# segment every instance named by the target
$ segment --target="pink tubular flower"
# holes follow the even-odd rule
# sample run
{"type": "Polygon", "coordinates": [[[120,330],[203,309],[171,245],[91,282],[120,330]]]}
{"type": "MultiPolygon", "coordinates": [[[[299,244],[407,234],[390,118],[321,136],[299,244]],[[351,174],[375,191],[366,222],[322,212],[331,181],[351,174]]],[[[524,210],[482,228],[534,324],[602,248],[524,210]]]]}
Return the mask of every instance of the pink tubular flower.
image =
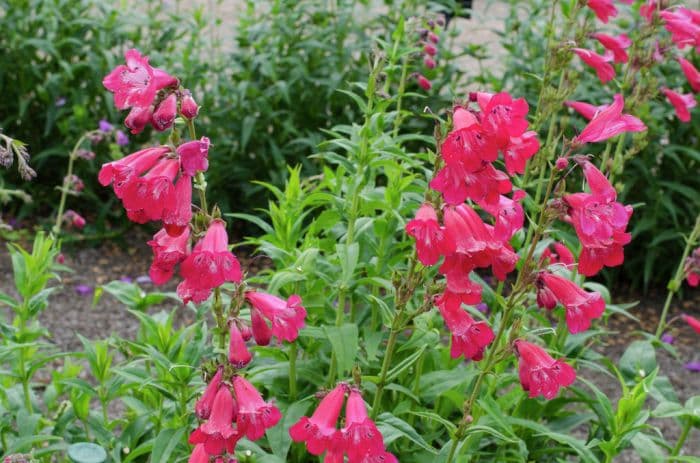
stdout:
{"type": "Polygon", "coordinates": [[[168,234],[165,229],[159,230],[147,244],[152,248],[154,259],[149,270],[149,275],[153,283],[157,285],[165,284],[173,275],[175,266],[184,260],[189,252],[189,228],[185,228],[181,234],[175,237],[168,234]]]}
{"type": "Polygon", "coordinates": [[[593,51],[580,48],[573,48],[573,51],[588,65],[594,68],[599,79],[604,84],[615,78],[615,69],[609,63],[612,59],[612,53],[607,53],[604,55],[600,55],[593,51]]]}
{"type": "Polygon", "coordinates": [[[700,334],[700,320],[694,317],[690,316],[686,314],[682,314],[681,316],[682,320],[686,322],[696,333],[700,334]]]}
{"type": "Polygon", "coordinates": [[[511,142],[511,138],[522,137],[527,130],[528,126],[527,116],[529,108],[527,103],[524,98],[513,99],[507,92],[501,92],[491,96],[490,98],[478,98],[477,101],[482,111],[481,118],[482,125],[484,129],[493,139],[497,147],[503,149],[511,142]]]}
{"type": "Polygon", "coordinates": [[[188,226],[192,218],[192,178],[186,175],[181,175],[174,186],[173,200],[163,211],[162,218],[165,231],[172,236],[179,236],[188,226]]]}
{"type": "Polygon", "coordinates": [[[198,115],[199,107],[196,103],[191,94],[190,90],[184,90],[182,98],[180,104],[180,112],[182,116],[188,119],[193,119],[198,115]]]}
{"type": "Polygon", "coordinates": [[[455,131],[460,129],[467,128],[473,125],[478,124],[478,120],[474,113],[465,108],[460,106],[456,106],[453,110],[453,128],[455,131]]]}
{"type": "Polygon", "coordinates": [[[171,127],[177,114],[177,97],[174,92],[172,93],[164,99],[153,112],[151,122],[154,128],[159,131],[163,131],[171,127]]]}
{"type": "Polygon", "coordinates": [[[187,142],[179,146],[176,151],[180,158],[182,170],[187,176],[194,177],[198,171],[199,172],[206,171],[208,167],[208,152],[210,145],[210,140],[206,137],[202,137],[201,139],[187,142]]]}
{"type": "MultiPolygon", "coordinates": [[[[181,274],[185,280],[179,285],[184,285],[182,289],[178,285],[178,294],[184,299],[190,300],[190,296],[188,290],[195,293],[204,292],[208,293],[211,289],[219,286],[225,282],[240,282],[242,275],[239,262],[236,258],[228,249],[228,239],[224,221],[215,218],[210,224],[205,236],[195,246],[192,252],[181,264],[181,274]]],[[[193,296],[191,300],[195,300],[193,296]]]]}
{"type": "Polygon", "coordinates": [[[691,287],[697,287],[700,283],[700,248],[696,248],[690,256],[686,260],[684,264],[684,272],[686,276],[686,280],[691,287]]]}
{"type": "Polygon", "coordinates": [[[613,53],[615,63],[626,63],[629,58],[626,49],[632,45],[631,39],[625,34],[621,34],[617,36],[613,36],[601,33],[595,33],[591,35],[597,40],[608,50],[613,53]]]}
{"type": "Polygon", "coordinates": [[[677,58],[686,77],[691,87],[695,93],[700,92],[700,71],[697,70],[691,62],[681,57],[677,58]]]}
{"type": "Polygon", "coordinates": [[[177,79],[160,70],[149,65],[147,57],[143,56],[135,49],[131,49],[125,52],[126,65],[119,65],[103,79],[103,84],[110,92],[114,93],[114,104],[119,109],[125,109],[136,106],[141,107],[147,107],[151,105],[157,92],[164,88],[177,85],[177,79]]]}
{"type": "Polygon", "coordinates": [[[358,391],[353,389],[348,396],[345,413],[345,427],[340,431],[344,449],[348,456],[350,462],[361,461],[365,455],[375,455],[385,452],[383,437],[373,420],[368,416],[365,404],[361,395],[358,391]]]}
{"type": "Polygon", "coordinates": [[[133,106],[131,109],[124,122],[132,134],[137,134],[141,132],[151,120],[152,114],[152,108],[149,106],[133,106]]]}
{"type": "Polygon", "coordinates": [[[429,203],[425,203],[419,208],[415,218],[407,223],[405,228],[408,235],[416,238],[416,247],[418,258],[423,265],[429,266],[435,264],[439,259],[441,255],[446,255],[453,249],[454,245],[445,235],[445,231],[438,222],[436,212],[429,203]]]}
{"type": "Polygon", "coordinates": [[[419,85],[423,90],[428,91],[432,88],[432,83],[425,76],[418,74],[417,79],[419,85]]]}
{"type": "Polygon", "coordinates": [[[209,463],[209,456],[206,451],[203,444],[197,444],[193,450],[188,460],[188,463],[209,463]]]}
{"type": "Polygon", "coordinates": [[[102,186],[107,186],[113,183],[113,188],[117,197],[121,198],[124,190],[129,183],[137,178],[143,173],[152,167],[164,156],[171,150],[165,146],[148,148],[136,152],[118,160],[104,164],[101,168],[98,175],[98,180],[102,186]]]}
{"type": "Polygon", "coordinates": [[[262,397],[255,387],[248,381],[240,376],[235,376],[233,380],[233,385],[234,391],[238,405],[238,411],[236,421],[240,435],[244,435],[249,439],[253,441],[259,439],[264,435],[266,430],[276,425],[281,418],[281,414],[278,408],[270,403],[264,401],[262,397]]]}
{"type": "Polygon", "coordinates": [[[195,413],[198,418],[204,420],[209,418],[212,410],[214,400],[220,387],[223,373],[223,369],[219,368],[216,373],[212,378],[209,383],[200,399],[195,403],[195,413]]]}
{"type": "Polygon", "coordinates": [[[266,293],[254,291],[247,291],[245,296],[249,303],[253,306],[253,310],[259,311],[271,322],[272,328],[272,334],[280,340],[292,342],[298,337],[299,330],[304,327],[307,312],[301,304],[301,298],[297,295],[292,295],[285,301],[275,296],[266,293]]]}
{"type": "Polygon", "coordinates": [[[503,153],[504,157],[506,170],[510,176],[517,174],[524,174],[527,161],[535,155],[540,148],[540,144],[535,131],[527,131],[519,137],[510,138],[509,142],[503,153]]]}
{"type": "Polygon", "coordinates": [[[646,130],[646,127],[642,121],[632,115],[622,114],[624,107],[624,101],[621,94],[615,94],[613,103],[603,110],[598,112],[578,136],[574,138],[574,141],[581,144],[587,143],[604,141],[617,135],[624,132],[637,132],[646,130]]]}
{"type": "Polygon", "coordinates": [[[646,3],[640,6],[639,11],[640,15],[647,20],[648,23],[652,23],[654,15],[657,9],[656,0],[647,0],[646,3]]]}
{"type": "Polygon", "coordinates": [[[696,51],[700,51],[700,12],[681,7],[671,10],[670,8],[660,12],[660,16],[664,20],[666,29],[671,33],[671,38],[678,48],[682,50],[686,46],[696,47],[696,51]]]}
{"type": "Polygon", "coordinates": [[[272,329],[267,324],[259,310],[253,307],[251,311],[251,318],[252,334],[256,343],[261,346],[265,346],[269,344],[272,336],[272,329]]]}
{"type": "Polygon", "coordinates": [[[560,360],[555,360],[540,347],[527,341],[517,340],[514,345],[520,357],[519,368],[519,376],[523,389],[529,393],[529,397],[533,398],[541,395],[550,400],[556,396],[560,388],[569,386],[576,380],[575,370],[568,364],[560,360]]]}
{"type": "Polygon", "coordinates": [[[540,262],[546,265],[559,264],[566,266],[571,266],[575,264],[575,258],[569,249],[563,244],[559,242],[554,242],[551,247],[547,247],[543,252],[540,258],[540,262]]]}
{"type": "Polygon", "coordinates": [[[343,404],[347,386],[341,383],[323,398],[311,417],[304,416],[295,424],[289,430],[289,434],[294,442],[305,442],[308,452],[314,455],[321,455],[324,451],[341,448],[343,447],[342,435],[337,431],[336,426],[343,404]]]}
{"type": "Polygon", "coordinates": [[[538,287],[545,291],[547,295],[543,297],[543,302],[538,296],[538,302],[545,307],[551,309],[551,295],[566,308],[566,319],[569,332],[573,334],[587,330],[590,326],[592,319],[601,317],[605,309],[605,303],[599,292],[587,292],[568,279],[562,277],[548,272],[541,272],[538,278],[538,287]]]}
{"type": "Polygon", "coordinates": [[[221,386],[218,390],[213,401],[209,419],[198,427],[190,436],[189,441],[190,444],[203,444],[204,448],[209,455],[220,455],[225,449],[230,453],[232,453],[237,442],[242,436],[238,431],[232,427],[232,422],[236,414],[237,406],[227,386],[221,386]]]}
{"type": "Polygon", "coordinates": [[[692,93],[686,94],[682,94],[666,88],[662,88],[661,90],[674,107],[677,118],[683,122],[689,122],[691,118],[690,109],[694,108],[697,104],[695,97],[692,93]]]}
{"type": "Polygon", "coordinates": [[[472,124],[467,127],[456,129],[449,133],[440,148],[441,156],[449,166],[462,168],[469,172],[474,172],[478,171],[483,167],[485,162],[495,161],[498,156],[498,146],[493,142],[493,138],[488,135],[479,124],[472,124]]]}
{"type": "Polygon", "coordinates": [[[592,119],[600,112],[606,109],[610,105],[604,105],[598,106],[592,105],[588,103],[575,101],[565,101],[564,104],[568,107],[572,108],[586,119],[590,121],[592,119]]]}
{"type": "MultiPolygon", "coordinates": [[[[229,344],[229,361],[235,368],[239,369],[245,367],[252,359],[252,355],[248,349],[241,333],[236,323],[230,323],[229,329],[230,333],[229,344]]],[[[239,404],[240,406],[240,399],[239,404]]]]}
{"type": "Polygon", "coordinates": [[[503,242],[509,241],[517,231],[523,228],[524,220],[524,211],[520,202],[527,194],[522,190],[518,190],[514,192],[512,199],[501,195],[498,204],[491,204],[477,201],[480,207],[497,219],[493,231],[494,238],[503,242]]]}
{"type": "Polygon", "coordinates": [[[143,176],[132,181],[125,187],[121,198],[124,206],[130,214],[129,218],[138,223],[144,223],[150,220],[160,220],[165,210],[174,208],[174,187],[173,182],[179,170],[179,162],[175,159],[166,159],[161,161],[143,176]]]}
{"type": "Polygon", "coordinates": [[[454,167],[446,164],[429,183],[431,188],[442,193],[445,202],[451,205],[458,205],[463,203],[467,198],[492,203],[498,202],[500,195],[509,193],[513,187],[508,175],[494,168],[490,163],[486,163],[478,171],[470,172],[460,166],[454,167]]]}
{"type": "Polygon", "coordinates": [[[457,358],[463,355],[467,359],[478,361],[482,359],[485,348],[494,340],[494,333],[485,321],[476,322],[468,313],[458,306],[449,307],[447,303],[443,303],[439,297],[436,301],[440,312],[448,329],[451,333],[451,347],[450,354],[452,358],[457,358]]]}
{"type": "Polygon", "coordinates": [[[608,23],[610,17],[615,17],[618,12],[613,3],[613,0],[588,0],[587,5],[603,23],[608,23]]]}

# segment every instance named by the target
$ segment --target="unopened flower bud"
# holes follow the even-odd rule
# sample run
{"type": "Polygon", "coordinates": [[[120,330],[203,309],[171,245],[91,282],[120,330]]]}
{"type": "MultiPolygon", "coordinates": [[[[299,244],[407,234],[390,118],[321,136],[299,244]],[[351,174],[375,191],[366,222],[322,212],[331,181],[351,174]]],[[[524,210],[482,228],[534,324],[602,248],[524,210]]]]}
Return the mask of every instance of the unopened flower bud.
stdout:
{"type": "Polygon", "coordinates": [[[116,144],[120,146],[125,146],[129,144],[129,138],[123,131],[119,130],[116,133],[116,144]]]}
{"type": "Polygon", "coordinates": [[[435,60],[431,57],[430,56],[426,56],[424,59],[424,65],[429,69],[434,69],[436,65],[436,64],[435,60]]]}
{"type": "Polygon", "coordinates": [[[445,24],[445,22],[443,18],[438,18],[436,21],[437,25],[441,27],[443,27],[445,24]]]}
{"type": "Polygon", "coordinates": [[[131,109],[124,122],[125,124],[130,130],[132,134],[137,134],[141,132],[149,122],[151,118],[151,108],[146,106],[143,107],[135,106],[131,108],[131,109]]]}
{"type": "Polygon", "coordinates": [[[418,75],[417,78],[419,86],[425,90],[428,91],[432,88],[432,83],[426,77],[422,75],[418,75]]]}
{"type": "Polygon", "coordinates": [[[98,129],[102,132],[111,132],[114,128],[114,127],[111,123],[104,119],[101,119],[98,124],[98,129]]]}
{"type": "Polygon", "coordinates": [[[440,39],[439,38],[434,32],[430,32],[428,35],[428,39],[435,44],[438,44],[440,39]]]}
{"type": "Polygon", "coordinates": [[[71,176],[65,179],[65,183],[73,190],[76,192],[81,192],[84,188],[84,183],[77,175],[73,174],[71,176]]]}
{"type": "Polygon", "coordinates": [[[65,257],[63,253],[59,253],[56,257],[56,262],[59,264],[63,264],[65,261],[65,257]]]}
{"type": "Polygon", "coordinates": [[[86,221],[83,217],[73,210],[67,210],[63,216],[63,220],[69,222],[70,225],[76,228],[81,229],[86,225],[86,221]]]}
{"type": "Polygon", "coordinates": [[[437,49],[433,44],[427,43],[429,44],[425,44],[423,49],[426,54],[430,56],[435,56],[437,53],[437,49]]]}
{"type": "Polygon", "coordinates": [[[199,107],[188,90],[187,89],[182,97],[180,111],[185,118],[192,119],[198,115],[199,107]]]}
{"type": "Polygon", "coordinates": [[[567,158],[563,157],[560,157],[556,160],[555,165],[556,169],[560,170],[564,170],[568,167],[568,162],[567,158]]]}
{"type": "Polygon", "coordinates": [[[86,160],[93,160],[95,157],[95,153],[89,150],[83,149],[79,149],[76,153],[76,157],[86,160]]]}
{"type": "Polygon", "coordinates": [[[0,147],[0,166],[7,168],[9,168],[13,163],[13,157],[12,152],[4,147],[0,147]]]}
{"type": "Polygon", "coordinates": [[[155,110],[152,116],[151,121],[154,128],[159,131],[163,131],[171,127],[177,114],[177,98],[174,92],[172,93],[162,101],[155,110]]]}

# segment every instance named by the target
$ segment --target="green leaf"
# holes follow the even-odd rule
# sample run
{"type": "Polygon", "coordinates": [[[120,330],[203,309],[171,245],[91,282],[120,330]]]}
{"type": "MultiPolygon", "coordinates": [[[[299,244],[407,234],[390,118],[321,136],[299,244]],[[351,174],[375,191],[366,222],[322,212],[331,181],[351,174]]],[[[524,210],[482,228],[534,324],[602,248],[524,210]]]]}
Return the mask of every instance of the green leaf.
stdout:
{"type": "Polygon", "coordinates": [[[348,245],[340,244],[336,244],[336,251],[339,257],[341,269],[342,269],[341,280],[345,285],[349,285],[352,280],[359,257],[359,243],[352,243],[348,245]]]}
{"type": "Polygon", "coordinates": [[[386,445],[401,437],[405,437],[420,447],[437,456],[438,451],[428,444],[416,431],[411,425],[388,412],[384,412],[378,418],[377,425],[384,437],[384,441],[386,445]]]}
{"type": "Polygon", "coordinates": [[[624,377],[629,380],[633,380],[640,376],[645,376],[651,373],[657,366],[655,350],[652,344],[648,341],[634,341],[629,346],[622,356],[619,361],[619,368],[624,377]]]}
{"type": "Polygon", "coordinates": [[[560,443],[568,446],[578,454],[583,462],[588,463],[599,463],[598,459],[586,445],[585,442],[572,436],[558,433],[543,425],[530,420],[512,417],[506,418],[511,424],[533,430],[541,436],[547,437],[560,443]]]}
{"type": "Polygon", "coordinates": [[[181,441],[186,430],[183,426],[175,429],[164,429],[159,433],[154,442],[150,462],[155,463],[170,461],[170,457],[176,447],[181,441]]]}
{"type": "Polygon", "coordinates": [[[340,327],[323,327],[327,337],[331,343],[333,351],[335,354],[339,373],[349,372],[352,368],[358,351],[358,330],[357,325],[348,323],[340,327]]]}
{"type": "Polygon", "coordinates": [[[286,410],[283,410],[283,417],[280,423],[272,428],[267,430],[267,436],[268,442],[274,454],[282,460],[286,462],[288,453],[292,442],[288,432],[289,428],[303,416],[308,409],[310,404],[308,400],[303,400],[291,404],[286,410]]]}
{"type": "Polygon", "coordinates": [[[638,433],[630,440],[633,446],[643,463],[661,463],[665,461],[665,456],[663,450],[647,435],[642,433],[638,433]]]}

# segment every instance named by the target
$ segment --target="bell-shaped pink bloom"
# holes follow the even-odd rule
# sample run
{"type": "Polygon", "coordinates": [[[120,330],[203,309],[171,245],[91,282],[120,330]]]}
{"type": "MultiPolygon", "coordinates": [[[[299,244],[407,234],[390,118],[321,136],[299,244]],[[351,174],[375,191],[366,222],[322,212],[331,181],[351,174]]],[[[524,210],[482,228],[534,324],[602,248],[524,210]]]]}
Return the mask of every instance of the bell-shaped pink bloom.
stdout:
{"type": "Polygon", "coordinates": [[[640,6],[639,10],[640,16],[646,19],[648,23],[652,23],[654,15],[657,10],[657,4],[656,0],[647,0],[644,4],[640,6]]]}
{"type": "Polygon", "coordinates": [[[504,150],[503,154],[507,173],[511,176],[517,174],[524,174],[527,161],[535,155],[540,150],[540,143],[537,137],[537,133],[533,131],[527,131],[519,137],[515,137],[511,138],[507,146],[504,150]]]}
{"type": "Polygon", "coordinates": [[[164,227],[167,233],[173,236],[178,236],[188,227],[192,217],[192,178],[187,175],[181,175],[174,186],[173,201],[169,206],[163,210],[162,218],[164,227]]]}
{"type": "Polygon", "coordinates": [[[465,128],[454,130],[448,134],[441,146],[441,156],[449,166],[458,166],[470,172],[476,171],[482,168],[484,162],[491,162],[496,160],[498,156],[498,146],[493,143],[494,138],[490,136],[478,125],[471,125],[465,128]]]}
{"type": "Polygon", "coordinates": [[[557,301],[563,305],[566,310],[566,322],[570,333],[574,334],[584,331],[590,327],[591,320],[600,317],[604,313],[605,307],[605,303],[599,292],[587,292],[571,281],[563,277],[547,272],[541,272],[538,278],[538,288],[543,288],[548,292],[552,294],[557,301]]]}
{"type": "Polygon", "coordinates": [[[572,108],[586,119],[589,120],[593,119],[598,113],[606,109],[610,105],[604,105],[598,106],[592,105],[588,103],[575,101],[565,101],[564,104],[568,107],[572,108]]]}
{"type": "Polygon", "coordinates": [[[252,334],[256,343],[260,346],[265,346],[269,344],[272,336],[272,330],[263,317],[260,311],[256,307],[251,307],[251,318],[252,334]]]}
{"type": "Polygon", "coordinates": [[[507,92],[500,92],[488,98],[488,101],[484,106],[485,98],[477,100],[479,105],[482,110],[481,121],[484,131],[490,135],[497,147],[504,149],[510,142],[511,138],[521,137],[527,131],[528,127],[527,115],[529,110],[528,104],[524,98],[513,99],[507,92]]]}
{"type": "Polygon", "coordinates": [[[172,93],[164,99],[155,109],[152,115],[151,122],[154,128],[159,131],[163,131],[171,127],[177,114],[177,97],[175,93],[172,93]]]}
{"type": "Polygon", "coordinates": [[[540,262],[546,265],[554,265],[559,264],[567,267],[572,266],[575,262],[574,256],[568,248],[563,244],[559,242],[555,242],[549,247],[545,248],[540,258],[540,262]]]}
{"type": "Polygon", "coordinates": [[[700,92],[700,73],[691,62],[681,57],[677,58],[686,77],[691,87],[695,93],[700,92]]]}
{"type": "Polygon", "coordinates": [[[200,303],[204,302],[211,296],[212,288],[201,287],[195,286],[190,280],[183,280],[177,287],[177,294],[183,302],[183,304],[188,304],[189,302],[200,303]]]}
{"type": "Polygon", "coordinates": [[[616,8],[613,3],[613,0],[588,0],[587,5],[595,14],[602,22],[607,24],[610,18],[616,16],[618,12],[616,8]]]}
{"type": "Polygon", "coordinates": [[[323,398],[311,417],[304,416],[289,429],[289,434],[294,442],[305,442],[308,452],[314,455],[321,455],[324,451],[338,449],[343,447],[343,443],[342,436],[336,428],[337,423],[344,401],[347,386],[341,383],[323,398]]]}
{"type": "Polygon", "coordinates": [[[176,151],[180,158],[182,171],[188,176],[193,177],[199,172],[206,171],[208,168],[208,153],[210,145],[210,140],[206,137],[202,137],[201,139],[187,142],[179,146],[176,151]]]}
{"type": "Polygon", "coordinates": [[[673,106],[674,106],[675,112],[679,120],[683,122],[689,122],[691,118],[690,109],[694,108],[697,104],[695,97],[692,93],[686,94],[681,94],[667,88],[662,88],[661,90],[673,106]]]}
{"type": "Polygon", "coordinates": [[[152,107],[148,106],[133,106],[124,121],[125,126],[129,128],[132,134],[137,134],[141,132],[151,120],[152,116],[152,107]]]}
{"type": "Polygon", "coordinates": [[[452,358],[457,358],[463,355],[467,359],[478,361],[482,359],[485,348],[494,340],[494,333],[485,321],[476,322],[467,312],[460,307],[448,307],[447,304],[439,304],[440,299],[437,299],[438,307],[448,329],[451,333],[451,349],[450,353],[452,358]]]}
{"type": "Polygon", "coordinates": [[[239,262],[236,258],[228,249],[228,239],[225,224],[221,219],[215,219],[210,224],[204,237],[195,246],[192,252],[181,265],[180,273],[193,289],[208,290],[215,288],[226,282],[240,282],[242,275],[239,262]]]}
{"type": "Polygon", "coordinates": [[[624,101],[621,94],[615,94],[613,103],[603,110],[598,112],[578,136],[574,138],[574,142],[581,143],[588,143],[604,141],[617,135],[624,132],[638,132],[646,130],[644,123],[636,117],[622,113],[624,106],[624,101]]]}
{"type": "Polygon", "coordinates": [[[457,130],[469,127],[473,125],[478,124],[478,120],[474,113],[463,107],[458,106],[453,109],[453,126],[454,130],[457,130]]]}
{"type": "Polygon", "coordinates": [[[119,65],[103,79],[103,84],[110,92],[114,93],[114,104],[119,109],[125,109],[135,106],[147,107],[151,105],[158,90],[171,86],[177,86],[177,79],[156,68],[152,68],[148,62],[148,57],[142,56],[136,49],[131,49],[125,52],[126,65],[119,65]]]}
{"type": "Polygon", "coordinates": [[[690,316],[686,314],[682,314],[681,319],[687,323],[696,333],[700,334],[700,320],[692,316],[690,316]]]}
{"type": "Polygon", "coordinates": [[[133,180],[123,189],[122,202],[127,211],[138,211],[142,220],[135,220],[132,216],[128,216],[133,220],[142,223],[151,220],[160,220],[165,210],[174,208],[174,187],[173,183],[179,169],[179,162],[175,159],[163,159],[144,175],[133,180]]]}
{"type": "Polygon", "coordinates": [[[513,187],[507,174],[494,168],[490,163],[485,163],[479,170],[471,172],[459,166],[455,167],[447,165],[440,170],[430,183],[431,188],[442,193],[445,202],[451,205],[458,205],[463,203],[467,198],[492,203],[498,202],[500,195],[509,193],[513,187]]]}
{"type": "Polygon", "coordinates": [[[678,48],[682,49],[688,46],[695,47],[696,51],[700,51],[700,12],[682,7],[672,9],[667,9],[660,12],[661,17],[665,23],[665,27],[671,34],[671,38],[678,48]]]}
{"type": "Polygon", "coordinates": [[[223,373],[223,369],[219,368],[208,384],[202,396],[195,404],[195,415],[200,419],[204,420],[209,418],[213,407],[214,400],[221,386],[221,382],[223,373]]]}
{"type": "Polygon", "coordinates": [[[221,386],[216,393],[208,421],[201,424],[190,436],[189,443],[194,444],[203,444],[206,451],[209,455],[220,455],[225,449],[232,453],[235,445],[242,435],[239,431],[232,426],[232,422],[236,414],[237,406],[229,389],[227,386],[221,386]]]}
{"type": "MultiPolygon", "coordinates": [[[[481,303],[482,287],[469,279],[469,273],[466,276],[466,281],[460,281],[461,286],[457,288],[459,292],[452,290],[449,284],[442,294],[438,295],[435,299],[435,304],[439,306],[443,305],[449,309],[453,309],[460,308],[462,304],[473,305],[481,303]]],[[[451,285],[456,287],[454,280],[451,285]]]]}
{"type": "Polygon", "coordinates": [[[198,115],[199,107],[196,103],[191,94],[190,90],[184,90],[180,104],[180,112],[182,116],[188,119],[193,119],[198,115]]]}
{"type": "Polygon", "coordinates": [[[292,342],[298,337],[299,330],[304,327],[306,317],[307,313],[302,304],[301,298],[297,295],[292,295],[285,301],[278,297],[266,293],[254,291],[248,291],[245,296],[248,301],[255,309],[260,311],[271,323],[272,327],[272,334],[280,340],[292,342]]]}
{"type": "Polygon", "coordinates": [[[527,341],[517,340],[515,346],[520,358],[519,365],[519,376],[523,390],[528,392],[531,398],[541,395],[550,400],[556,397],[560,388],[569,386],[576,380],[575,370],[568,364],[560,360],[555,360],[540,347],[527,341]]]}
{"type": "Polygon", "coordinates": [[[230,334],[229,343],[229,361],[235,368],[240,369],[246,366],[252,359],[252,355],[248,349],[241,333],[236,323],[230,323],[229,330],[230,334]]]}
{"type": "Polygon", "coordinates": [[[169,147],[163,146],[147,148],[131,154],[121,159],[111,162],[103,164],[98,175],[98,180],[102,186],[107,186],[113,183],[113,188],[117,197],[121,198],[127,185],[156,164],[162,157],[170,151],[169,147]]]}
{"type": "Polygon", "coordinates": [[[437,215],[431,204],[425,203],[418,210],[415,218],[407,223],[405,228],[408,235],[416,238],[416,248],[419,261],[424,265],[429,266],[434,264],[439,260],[440,256],[450,253],[454,247],[454,243],[449,240],[445,235],[445,231],[440,225],[437,219],[437,215]]]}
{"type": "Polygon", "coordinates": [[[524,222],[524,211],[520,202],[525,197],[526,193],[522,190],[518,190],[514,192],[512,199],[501,195],[498,204],[491,204],[483,202],[477,202],[481,208],[496,218],[493,234],[496,239],[505,242],[509,241],[517,231],[523,228],[524,222]]]}
{"type": "Polygon", "coordinates": [[[206,451],[203,444],[196,444],[188,460],[188,463],[209,463],[209,455],[206,451]]]}
{"type": "Polygon", "coordinates": [[[417,80],[419,85],[423,90],[428,91],[432,88],[432,84],[431,81],[421,74],[417,75],[417,80]]]}
{"type": "Polygon", "coordinates": [[[604,267],[613,267],[621,265],[624,261],[624,255],[623,246],[627,244],[631,241],[631,233],[617,232],[613,233],[611,240],[607,244],[603,245],[590,244],[584,246],[579,256],[579,260],[578,267],[579,273],[585,276],[594,276],[604,267]]]}
{"type": "Polygon", "coordinates": [[[632,44],[631,39],[624,33],[617,36],[614,36],[602,33],[595,33],[591,35],[597,40],[609,51],[613,53],[615,63],[625,63],[628,61],[629,57],[626,51],[632,44]]]}
{"type": "Polygon", "coordinates": [[[345,414],[345,427],[340,431],[343,443],[343,447],[349,458],[349,461],[360,461],[366,454],[378,454],[385,451],[383,437],[373,420],[368,416],[365,403],[360,393],[356,390],[352,389],[349,394],[346,405],[345,414]]]}
{"type": "Polygon", "coordinates": [[[175,266],[184,260],[189,252],[189,239],[190,235],[189,228],[185,228],[180,235],[174,237],[168,234],[165,229],[159,230],[147,244],[152,248],[154,259],[149,270],[149,275],[153,283],[157,285],[165,284],[174,274],[175,266]]]}
{"type": "MultiPolygon", "coordinates": [[[[355,461],[358,463],[398,463],[398,459],[392,454],[388,452],[384,451],[380,453],[368,453],[358,460],[355,461]]],[[[355,463],[351,459],[348,463],[355,463]]]]}
{"type": "Polygon", "coordinates": [[[278,408],[270,403],[264,401],[262,397],[255,387],[248,381],[240,376],[235,376],[233,380],[234,391],[238,405],[238,413],[236,421],[240,434],[245,436],[252,441],[258,440],[264,435],[266,430],[276,425],[281,418],[281,414],[278,408]]]}
{"type": "Polygon", "coordinates": [[[606,55],[600,55],[594,51],[580,48],[573,48],[572,50],[580,57],[582,61],[593,68],[594,68],[599,79],[604,85],[615,77],[615,70],[609,62],[613,59],[612,53],[606,52],[606,55]]]}

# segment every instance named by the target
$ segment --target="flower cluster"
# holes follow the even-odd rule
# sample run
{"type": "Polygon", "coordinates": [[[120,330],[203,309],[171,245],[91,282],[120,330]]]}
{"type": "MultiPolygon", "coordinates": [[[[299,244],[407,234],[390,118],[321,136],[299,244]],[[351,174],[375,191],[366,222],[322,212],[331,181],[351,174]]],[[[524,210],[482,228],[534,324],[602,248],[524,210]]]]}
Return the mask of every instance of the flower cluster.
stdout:
{"type": "MultiPolygon", "coordinates": [[[[216,207],[210,212],[202,195],[198,212],[193,214],[192,194],[194,188],[204,191],[203,173],[208,169],[209,139],[205,137],[180,143],[180,134],[173,128],[172,144],[146,148],[102,166],[97,179],[105,186],[111,185],[131,220],[140,223],[159,221],[163,226],[148,243],[155,255],[148,275],[155,284],[163,284],[173,277],[178,266],[181,279],[176,292],[184,303],[203,303],[227,281],[242,285],[233,293],[229,312],[225,314],[218,292],[213,302],[221,343],[229,334],[229,352],[215,361],[215,372],[202,396],[195,405],[195,413],[201,422],[189,439],[195,445],[189,463],[235,462],[234,453],[239,439],[258,440],[282,418],[279,409],[265,399],[240,372],[253,358],[246,343],[252,339],[259,345],[268,345],[272,337],[289,342],[294,342],[305,322],[306,312],[298,295],[292,295],[286,301],[258,290],[244,290],[241,266],[230,250],[226,225],[216,207]],[[249,320],[244,320],[239,313],[246,301],[251,307],[249,320]]],[[[194,135],[193,119],[197,116],[198,108],[189,91],[180,87],[177,79],[148,64],[148,59],[134,49],[126,52],[126,65],[120,65],[104,79],[104,86],[114,93],[115,106],[120,109],[132,109],[124,122],[136,134],[149,123],[159,130],[170,128],[178,114],[187,120],[194,135]]],[[[113,130],[101,122],[101,131],[113,130]]]]}
{"type": "Polygon", "coordinates": [[[290,428],[289,433],[294,442],[304,442],[309,453],[313,455],[321,455],[325,452],[324,463],[342,463],[346,454],[348,458],[348,463],[366,463],[370,462],[399,463],[394,455],[386,451],[382,435],[373,420],[368,416],[366,406],[359,390],[344,383],[340,383],[322,399],[311,417],[304,416],[290,428]],[[340,429],[336,428],[345,399],[346,394],[348,395],[345,407],[345,425],[340,429]]]}
{"type": "MultiPolygon", "coordinates": [[[[600,81],[604,84],[615,78],[616,72],[611,62],[620,63],[626,63],[630,60],[626,50],[632,45],[632,41],[624,33],[617,36],[600,33],[595,33],[591,35],[605,48],[605,53],[601,55],[591,49],[577,48],[572,48],[582,61],[594,69],[600,81]]],[[[700,11],[682,7],[671,7],[659,11],[658,15],[667,30],[671,35],[671,39],[678,49],[682,50],[687,46],[696,50],[700,50],[700,11]]],[[[689,122],[691,118],[690,110],[697,105],[696,99],[693,93],[685,94],[662,86],[661,91],[672,105],[678,118],[683,122],[689,122]]],[[[614,4],[613,0],[588,0],[587,4],[602,22],[607,23],[609,19],[616,16],[618,11],[614,4]]],[[[677,59],[694,93],[700,92],[700,74],[691,62],[679,55],[677,59]]],[[[660,6],[656,0],[648,0],[639,7],[639,12],[649,23],[653,23],[660,6]]],[[[663,56],[658,52],[658,42],[657,41],[657,61],[663,60],[663,56]]],[[[582,112],[578,107],[572,106],[590,120],[586,113],[582,112]]],[[[581,108],[590,115],[591,108],[581,108]]],[[[623,3],[632,4],[632,1],[623,1],[623,3]]]]}
{"type": "MultiPolygon", "coordinates": [[[[420,43],[422,50],[423,64],[426,69],[431,70],[435,68],[440,39],[438,35],[439,27],[444,24],[441,19],[437,22],[432,20],[428,21],[427,28],[420,30],[420,43]]],[[[416,73],[415,76],[419,85],[423,90],[427,91],[432,88],[432,82],[424,75],[420,73],[416,73]]]]}

